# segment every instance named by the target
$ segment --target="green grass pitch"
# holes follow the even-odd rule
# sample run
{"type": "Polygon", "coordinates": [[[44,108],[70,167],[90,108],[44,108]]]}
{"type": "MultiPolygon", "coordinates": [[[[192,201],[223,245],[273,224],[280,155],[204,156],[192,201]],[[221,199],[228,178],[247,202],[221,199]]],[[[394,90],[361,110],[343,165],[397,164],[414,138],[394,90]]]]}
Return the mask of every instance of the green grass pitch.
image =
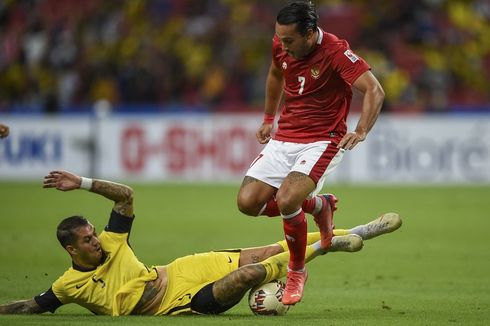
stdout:
{"type": "MultiPolygon", "coordinates": [[[[399,231],[366,242],[362,251],[357,253],[331,253],[318,258],[309,265],[309,276],[303,300],[282,317],[256,317],[249,311],[246,300],[221,316],[144,317],[108,317],[94,316],[82,308],[72,305],[63,306],[53,315],[49,313],[38,316],[0,316],[0,325],[151,325],[160,324],[183,325],[249,325],[253,324],[282,325],[286,323],[304,325],[490,325],[490,186],[415,187],[353,186],[334,185],[328,190],[337,194],[340,200],[335,219],[337,227],[349,227],[370,221],[384,212],[394,211],[401,214],[404,224],[399,231]]],[[[163,184],[159,185],[131,184],[135,190],[135,221],[130,239],[133,248],[141,261],[148,265],[162,265],[182,255],[216,249],[264,245],[283,238],[280,219],[246,217],[237,211],[235,201],[238,185],[163,184]]],[[[105,225],[112,205],[108,200],[85,191],[61,192],[51,189],[42,189],[39,183],[0,183],[0,303],[29,297],[45,290],[70,264],[69,257],[58,244],[55,235],[56,224],[64,217],[76,214],[87,216],[100,231],[105,225]]],[[[315,230],[313,221],[309,217],[309,229],[315,230]]]]}

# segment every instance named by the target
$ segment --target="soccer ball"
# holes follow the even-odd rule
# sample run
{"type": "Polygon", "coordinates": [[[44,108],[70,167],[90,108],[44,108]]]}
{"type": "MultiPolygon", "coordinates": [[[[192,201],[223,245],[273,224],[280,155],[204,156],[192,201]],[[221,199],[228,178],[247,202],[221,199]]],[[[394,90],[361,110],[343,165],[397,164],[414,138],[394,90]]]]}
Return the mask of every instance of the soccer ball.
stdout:
{"type": "Polygon", "coordinates": [[[254,288],[250,290],[248,299],[250,308],[255,315],[285,315],[289,308],[289,305],[285,305],[281,302],[283,295],[285,284],[279,280],[274,280],[269,283],[264,284],[254,288]]]}

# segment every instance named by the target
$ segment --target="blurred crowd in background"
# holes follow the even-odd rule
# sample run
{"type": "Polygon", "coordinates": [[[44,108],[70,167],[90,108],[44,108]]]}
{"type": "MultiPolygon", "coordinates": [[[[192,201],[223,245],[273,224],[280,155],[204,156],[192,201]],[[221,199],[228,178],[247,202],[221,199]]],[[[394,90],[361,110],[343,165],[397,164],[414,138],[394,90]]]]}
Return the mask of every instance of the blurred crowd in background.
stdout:
{"type": "MultiPolygon", "coordinates": [[[[0,8],[0,113],[21,112],[85,112],[99,99],[107,99],[117,111],[129,110],[238,112],[262,110],[266,75],[270,62],[271,44],[277,12],[288,2],[284,0],[130,0],[105,1],[95,0],[1,0],[0,8]]],[[[316,0],[315,2],[320,19],[319,25],[326,30],[348,40],[353,50],[368,61],[385,89],[386,97],[384,112],[416,113],[421,112],[490,111],[490,1],[397,0],[341,1],[316,0]]],[[[354,100],[353,111],[359,110],[360,104],[354,100]]]]}

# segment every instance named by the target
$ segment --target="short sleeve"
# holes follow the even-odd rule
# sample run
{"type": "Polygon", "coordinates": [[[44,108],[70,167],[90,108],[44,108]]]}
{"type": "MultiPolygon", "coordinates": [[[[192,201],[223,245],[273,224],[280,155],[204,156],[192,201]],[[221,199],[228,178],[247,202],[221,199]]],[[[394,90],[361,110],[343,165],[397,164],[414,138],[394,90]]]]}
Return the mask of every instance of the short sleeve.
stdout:
{"type": "Polygon", "coordinates": [[[52,287],[45,292],[38,295],[34,297],[35,302],[42,308],[47,311],[54,313],[56,309],[57,309],[64,304],[57,298],[52,289],[52,287]]]}
{"type": "Polygon", "coordinates": [[[334,69],[338,72],[342,79],[351,85],[356,81],[359,76],[370,69],[369,65],[367,64],[365,60],[354,53],[349,47],[348,43],[344,41],[339,46],[335,54],[332,62],[334,69]]]}

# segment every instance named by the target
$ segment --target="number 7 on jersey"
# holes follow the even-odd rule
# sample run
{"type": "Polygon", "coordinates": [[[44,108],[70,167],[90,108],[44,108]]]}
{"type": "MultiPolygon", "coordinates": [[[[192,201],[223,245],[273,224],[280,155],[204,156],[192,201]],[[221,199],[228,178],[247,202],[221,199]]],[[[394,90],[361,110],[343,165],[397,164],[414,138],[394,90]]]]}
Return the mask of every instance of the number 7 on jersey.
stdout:
{"type": "Polygon", "coordinates": [[[298,80],[300,83],[300,88],[298,92],[298,94],[302,95],[304,88],[306,78],[302,76],[298,76],[298,80]]]}

